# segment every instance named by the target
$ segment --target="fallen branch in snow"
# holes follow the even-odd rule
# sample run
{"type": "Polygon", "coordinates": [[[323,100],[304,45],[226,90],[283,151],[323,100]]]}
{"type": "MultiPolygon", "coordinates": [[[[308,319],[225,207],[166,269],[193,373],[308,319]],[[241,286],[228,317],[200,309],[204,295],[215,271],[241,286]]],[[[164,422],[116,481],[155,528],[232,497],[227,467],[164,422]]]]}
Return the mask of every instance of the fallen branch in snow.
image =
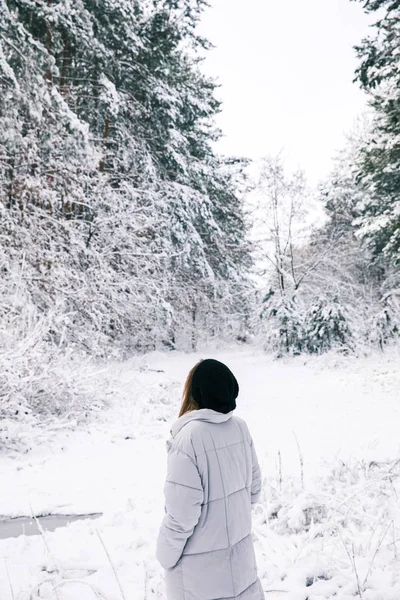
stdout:
{"type": "Polygon", "coordinates": [[[57,600],[60,600],[59,597],[54,581],[54,579],[50,578],[48,578],[37,585],[35,597],[32,593],[31,595],[30,593],[29,600],[38,600],[36,599],[42,597],[40,594],[40,588],[47,583],[51,584],[54,594],[57,600]]]}

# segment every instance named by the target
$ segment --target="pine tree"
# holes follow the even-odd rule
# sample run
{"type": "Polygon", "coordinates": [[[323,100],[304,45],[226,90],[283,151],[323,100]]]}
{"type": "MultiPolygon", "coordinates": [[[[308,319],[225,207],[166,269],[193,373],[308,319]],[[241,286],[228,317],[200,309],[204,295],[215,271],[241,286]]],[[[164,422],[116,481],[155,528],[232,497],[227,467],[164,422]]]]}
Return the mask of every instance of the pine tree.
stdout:
{"type": "Polygon", "coordinates": [[[214,331],[216,324],[232,315],[233,329],[241,329],[248,283],[245,274],[249,258],[241,199],[237,192],[241,162],[225,161],[215,155],[210,144],[220,135],[213,122],[221,104],[214,98],[215,84],[202,75],[197,52],[209,46],[195,31],[205,3],[201,0],[104,1],[80,0],[73,4],[64,0],[39,0],[32,4],[22,0],[2,0],[1,6],[6,18],[1,20],[1,87],[8,92],[0,96],[0,139],[5,158],[0,164],[0,209],[8,226],[2,233],[2,244],[9,249],[3,260],[9,277],[23,266],[27,292],[44,313],[62,305],[65,317],[52,326],[51,339],[59,343],[73,343],[94,353],[106,351],[109,341],[123,348],[147,350],[163,343],[175,347],[177,330],[186,338],[201,328],[214,331]]]}
{"type": "Polygon", "coordinates": [[[308,286],[309,301],[314,307],[313,312],[307,315],[306,320],[309,324],[306,329],[306,335],[312,347],[322,347],[325,341],[315,338],[313,322],[322,320],[323,308],[326,315],[326,306],[341,307],[342,314],[346,316],[346,324],[351,332],[351,346],[365,343],[382,347],[384,338],[388,340],[395,337],[398,315],[396,311],[398,304],[395,297],[399,279],[396,268],[382,255],[373,255],[372,250],[360,237],[359,224],[361,208],[370,197],[368,190],[359,185],[358,175],[362,166],[365,147],[369,140],[374,121],[369,118],[360,121],[348,137],[347,143],[337,157],[331,174],[320,188],[320,197],[325,209],[327,219],[323,227],[314,232],[308,252],[321,257],[318,267],[313,273],[313,280],[308,286]],[[315,306],[315,297],[325,297],[324,307],[315,306]],[[392,323],[394,327],[392,336],[392,323]]]}
{"type": "Polygon", "coordinates": [[[304,331],[305,347],[309,353],[321,353],[336,347],[343,349],[347,352],[352,345],[350,329],[343,308],[335,296],[331,301],[320,297],[313,303],[310,306],[305,317],[305,327],[304,331]]]}
{"type": "Polygon", "coordinates": [[[264,330],[264,337],[267,347],[273,348],[276,352],[278,357],[285,355],[300,355],[304,349],[304,308],[298,304],[296,295],[289,297],[278,294],[271,288],[263,299],[261,312],[260,316],[264,330]]]}
{"type": "Polygon", "coordinates": [[[364,9],[370,13],[378,10],[385,11],[384,16],[375,23],[376,35],[368,38],[356,49],[362,62],[357,72],[357,77],[362,87],[370,95],[370,102],[376,113],[374,130],[363,152],[363,161],[359,176],[359,184],[367,193],[365,199],[359,204],[360,215],[358,226],[362,237],[367,240],[376,257],[382,255],[395,263],[400,261],[400,115],[400,71],[398,67],[398,55],[400,48],[400,6],[398,0],[363,0],[364,9]]]}

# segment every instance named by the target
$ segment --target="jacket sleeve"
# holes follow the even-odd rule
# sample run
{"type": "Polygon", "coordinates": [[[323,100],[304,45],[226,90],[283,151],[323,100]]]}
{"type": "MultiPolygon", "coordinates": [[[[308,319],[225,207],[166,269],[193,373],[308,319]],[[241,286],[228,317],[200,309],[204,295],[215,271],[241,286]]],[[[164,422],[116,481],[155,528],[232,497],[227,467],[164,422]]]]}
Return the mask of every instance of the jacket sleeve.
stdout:
{"type": "Polygon", "coordinates": [[[252,467],[252,474],[251,497],[251,504],[258,502],[260,497],[261,491],[261,472],[253,441],[251,438],[251,445],[252,467]]]}
{"type": "Polygon", "coordinates": [[[164,488],[165,504],[165,513],[158,536],[156,556],[162,567],[166,569],[174,567],[182,555],[187,539],[191,536],[200,517],[203,500],[203,490],[198,469],[194,461],[185,453],[177,449],[171,449],[168,455],[167,476],[164,488]]]}

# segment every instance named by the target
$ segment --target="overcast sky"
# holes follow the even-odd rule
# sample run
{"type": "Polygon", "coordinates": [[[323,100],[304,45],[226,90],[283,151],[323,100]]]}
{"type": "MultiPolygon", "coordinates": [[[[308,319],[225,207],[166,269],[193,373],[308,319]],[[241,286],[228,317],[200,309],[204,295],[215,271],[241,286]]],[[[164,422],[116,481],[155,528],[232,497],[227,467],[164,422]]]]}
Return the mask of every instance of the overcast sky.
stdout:
{"type": "Polygon", "coordinates": [[[218,144],[218,150],[224,153],[246,156],[253,158],[282,150],[289,168],[301,167],[305,170],[310,183],[314,184],[328,173],[334,151],[343,145],[344,133],[350,129],[355,119],[365,108],[365,97],[353,80],[357,59],[353,48],[368,32],[368,19],[359,3],[348,0],[210,0],[212,6],[204,15],[200,30],[217,47],[208,54],[204,67],[208,74],[216,77],[221,85],[217,95],[224,103],[218,122],[225,136],[218,144]]]}

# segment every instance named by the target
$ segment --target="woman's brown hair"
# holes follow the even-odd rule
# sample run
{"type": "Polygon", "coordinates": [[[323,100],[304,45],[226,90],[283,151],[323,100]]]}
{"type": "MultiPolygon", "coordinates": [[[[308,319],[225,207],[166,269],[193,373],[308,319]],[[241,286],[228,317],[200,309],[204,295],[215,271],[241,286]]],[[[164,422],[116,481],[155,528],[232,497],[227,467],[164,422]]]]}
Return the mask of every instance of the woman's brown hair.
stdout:
{"type": "Polygon", "coordinates": [[[201,359],[190,371],[187,377],[184,387],[182,399],[182,403],[181,408],[179,413],[179,417],[192,410],[197,410],[198,406],[191,394],[191,391],[193,375],[197,367],[202,361],[201,359]]]}

